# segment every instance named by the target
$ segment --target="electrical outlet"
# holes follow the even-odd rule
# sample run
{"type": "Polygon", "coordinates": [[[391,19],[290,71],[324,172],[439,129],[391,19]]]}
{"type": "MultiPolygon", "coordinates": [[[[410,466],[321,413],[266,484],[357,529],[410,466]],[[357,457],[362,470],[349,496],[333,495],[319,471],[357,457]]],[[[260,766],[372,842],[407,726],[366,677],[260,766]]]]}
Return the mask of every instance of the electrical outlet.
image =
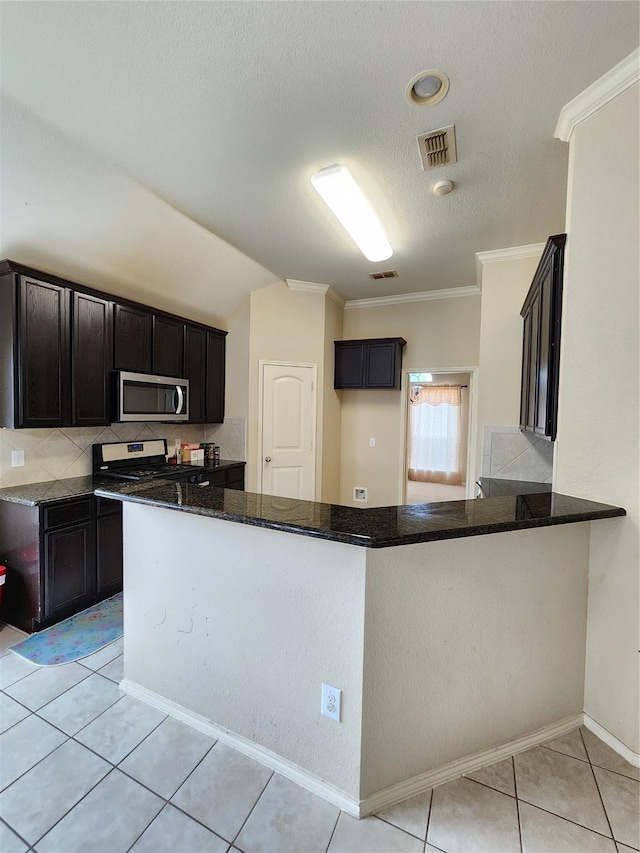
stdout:
{"type": "Polygon", "coordinates": [[[322,695],[321,714],[326,716],[340,723],[341,699],[341,690],[334,688],[323,683],[322,686],[322,695]]]}
{"type": "Polygon", "coordinates": [[[353,492],[353,500],[361,502],[367,502],[368,498],[367,487],[354,487],[353,492]]]}
{"type": "Polygon", "coordinates": [[[376,441],[375,437],[370,437],[369,440],[369,447],[374,448],[376,445],[376,441]]]}
{"type": "Polygon", "coordinates": [[[11,457],[11,461],[12,467],[23,467],[25,464],[25,450],[16,450],[12,452],[11,457]]]}

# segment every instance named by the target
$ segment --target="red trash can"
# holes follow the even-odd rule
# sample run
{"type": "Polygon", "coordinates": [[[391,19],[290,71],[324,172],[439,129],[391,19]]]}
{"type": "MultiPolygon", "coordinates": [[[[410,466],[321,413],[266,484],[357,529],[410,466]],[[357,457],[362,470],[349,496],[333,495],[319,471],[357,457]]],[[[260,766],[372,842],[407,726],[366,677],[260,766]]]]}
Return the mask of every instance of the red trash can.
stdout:
{"type": "Polygon", "coordinates": [[[1,612],[2,600],[2,594],[3,586],[5,582],[6,574],[6,567],[0,565],[0,610],[1,612]]]}

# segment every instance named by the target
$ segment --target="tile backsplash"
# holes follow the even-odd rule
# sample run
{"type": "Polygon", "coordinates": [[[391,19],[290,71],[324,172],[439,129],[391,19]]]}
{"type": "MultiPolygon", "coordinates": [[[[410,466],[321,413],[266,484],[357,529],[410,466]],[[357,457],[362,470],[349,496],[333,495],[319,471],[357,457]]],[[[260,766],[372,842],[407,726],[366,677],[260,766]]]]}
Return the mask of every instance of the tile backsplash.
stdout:
{"type": "Polygon", "coordinates": [[[58,429],[0,429],[0,488],[57,479],[63,479],[90,475],[92,469],[91,446],[96,443],[166,438],[171,452],[176,438],[198,444],[204,440],[204,426],[154,423],[122,423],[104,427],[73,427],[58,429]],[[23,450],[25,454],[25,466],[12,468],[12,454],[13,450],[23,450]]]}
{"type": "Polygon", "coordinates": [[[553,474],[553,443],[522,432],[518,426],[484,426],[484,433],[482,467],[482,476],[503,479],[551,483],[553,474]]]}
{"type": "Polygon", "coordinates": [[[73,427],[58,429],[0,429],[0,488],[44,481],[84,476],[91,474],[92,469],[91,446],[96,443],[166,438],[170,454],[176,439],[196,444],[206,441],[213,441],[221,446],[221,458],[245,461],[246,457],[245,448],[246,423],[244,419],[228,419],[221,425],[191,425],[148,423],[119,423],[106,427],[73,427]],[[25,455],[25,466],[12,468],[12,453],[16,450],[23,450],[25,455]]]}
{"type": "Polygon", "coordinates": [[[205,441],[213,442],[219,445],[221,458],[242,461],[246,461],[246,420],[242,418],[225,418],[224,423],[220,424],[204,425],[205,441]]]}

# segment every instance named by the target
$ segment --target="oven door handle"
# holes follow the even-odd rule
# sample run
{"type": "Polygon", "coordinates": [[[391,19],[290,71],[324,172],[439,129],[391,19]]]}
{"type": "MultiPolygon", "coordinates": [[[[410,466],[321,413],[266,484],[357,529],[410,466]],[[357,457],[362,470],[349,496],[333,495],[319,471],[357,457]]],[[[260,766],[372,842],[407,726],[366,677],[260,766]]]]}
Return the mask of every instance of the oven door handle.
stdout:
{"type": "Polygon", "coordinates": [[[176,391],[178,402],[175,410],[175,414],[180,414],[183,406],[184,400],[184,396],[183,391],[181,386],[176,385],[176,391]]]}

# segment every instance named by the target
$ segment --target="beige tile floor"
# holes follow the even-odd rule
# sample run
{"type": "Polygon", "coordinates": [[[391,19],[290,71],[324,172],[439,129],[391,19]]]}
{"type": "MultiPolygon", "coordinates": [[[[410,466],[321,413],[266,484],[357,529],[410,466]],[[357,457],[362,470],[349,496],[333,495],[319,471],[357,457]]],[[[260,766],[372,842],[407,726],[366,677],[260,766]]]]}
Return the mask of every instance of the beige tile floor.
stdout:
{"type": "Polygon", "coordinates": [[[117,642],[79,663],[50,668],[35,667],[7,650],[20,636],[7,626],[0,631],[0,850],[4,853],[75,853],[228,853],[437,853],[522,851],[526,853],[628,853],[639,848],[639,772],[584,728],[420,795],[360,822],[240,753],[124,694],[116,686],[122,676],[122,644],[117,642]]]}

